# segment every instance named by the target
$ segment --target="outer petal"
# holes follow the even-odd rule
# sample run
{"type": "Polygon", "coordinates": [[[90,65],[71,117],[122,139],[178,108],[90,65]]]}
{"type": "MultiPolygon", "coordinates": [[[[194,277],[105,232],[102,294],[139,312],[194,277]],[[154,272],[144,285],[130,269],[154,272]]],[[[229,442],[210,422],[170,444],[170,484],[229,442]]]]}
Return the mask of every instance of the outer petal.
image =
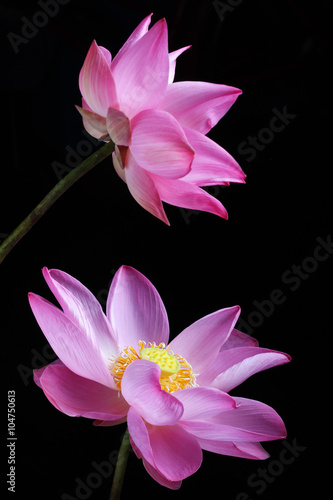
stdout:
{"type": "Polygon", "coordinates": [[[184,330],[169,344],[170,349],[184,357],[192,366],[195,373],[201,373],[207,369],[215,360],[221,347],[228,337],[234,326],[240,313],[239,305],[217,311],[200,319],[184,330]]]}
{"type": "Polygon", "coordinates": [[[121,145],[128,146],[130,145],[131,135],[130,122],[126,115],[121,111],[114,108],[109,108],[107,114],[107,118],[106,122],[107,126],[107,130],[112,141],[116,144],[121,145]]]}
{"type": "Polygon", "coordinates": [[[160,196],[155,186],[154,181],[149,172],[146,171],[139,166],[132,155],[130,151],[129,151],[126,157],[126,167],[124,171],[125,179],[129,190],[133,197],[144,209],[167,224],[170,225],[164,210],[160,196]]]}
{"type": "Polygon", "coordinates": [[[218,388],[223,391],[228,392],[254,374],[277,365],[284,364],[290,361],[290,356],[281,352],[257,347],[240,347],[220,352],[213,365],[206,370],[203,374],[198,377],[197,382],[201,385],[207,385],[218,388]]]}
{"type": "Polygon", "coordinates": [[[191,47],[190,45],[169,53],[169,66],[170,64],[169,73],[169,77],[168,82],[169,84],[173,82],[174,80],[176,64],[176,60],[180,54],[181,55],[185,50],[187,50],[191,47]]]}
{"type": "Polygon", "coordinates": [[[179,489],[181,487],[182,481],[171,481],[169,480],[155,469],[150,463],[143,459],[143,463],[146,470],[153,479],[161,485],[170,489],[175,490],[179,489]]]}
{"type": "Polygon", "coordinates": [[[134,407],[142,417],[150,424],[159,426],[164,425],[173,425],[178,422],[182,415],[184,410],[182,403],[172,395],[161,389],[160,380],[161,369],[156,363],[145,360],[138,360],[131,363],[127,368],[123,376],[121,387],[122,394],[128,404],[134,407]]]}
{"type": "Polygon", "coordinates": [[[184,180],[166,179],[157,175],[151,174],[153,177],[154,183],[161,199],[165,202],[176,206],[188,209],[205,211],[219,216],[225,219],[229,218],[227,212],[221,202],[199,187],[191,184],[184,180]]]}
{"type": "Polygon", "coordinates": [[[49,342],[52,348],[63,363],[72,371],[78,375],[100,383],[109,387],[114,387],[113,380],[104,362],[101,354],[93,344],[91,340],[73,323],[72,323],[62,311],[49,302],[34,294],[29,293],[29,302],[36,319],[45,336],[49,342]]]}
{"type": "Polygon", "coordinates": [[[122,266],[114,276],[110,289],[106,307],[108,317],[118,334],[120,347],[131,345],[135,348],[140,340],[159,343],[163,342],[167,344],[169,336],[169,326],[167,314],[161,298],[156,289],[148,279],[132,267],[122,266]]]}
{"type": "Polygon", "coordinates": [[[160,110],[153,110],[149,109],[143,111],[135,116],[131,123],[132,127],[132,139],[130,148],[133,155],[138,164],[143,168],[158,175],[169,178],[181,178],[190,172],[191,166],[194,156],[194,151],[187,140],[182,128],[177,121],[170,114],[160,110]]]}
{"type": "Polygon", "coordinates": [[[148,428],[151,448],[157,470],[170,481],[180,481],[193,474],[198,470],[202,462],[202,450],[196,438],[186,432],[178,425],[171,426],[153,427],[148,428]]]}
{"type": "Polygon", "coordinates": [[[233,330],[228,338],[221,348],[220,351],[230,349],[236,347],[258,347],[259,344],[257,340],[250,336],[236,329],[233,329],[233,330]]]}
{"type": "Polygon", "coordinates": [[[245,458],[249,459],[262,460],[266,459],[270,456],[263,448],[260,443],[255,443],[247,442],[243,443],[239,442],[235,443],[231,442],[202,439],[198,438],[198,442],[202,449],[216,453],[231,456],[245,458]]]}
{"type": "Polygon", "coordinates": [[[118,52],[114,58],[111,64],[111,69],[113,72],[121,59],[135,43],[147,33],[151,20],[152,14],[151,14],[145,18],[141,22],[136,28],[118,52]]]}
{"type": "Polygon", "coordinates": [[[80,330],[84,331],[96,349],[101,351],[106,363],[108,363],[108,359],[119,352],[118,344],[118,340],[111,328],[111,326],[98,301],[88,289],[77,280],[68,274],[59,270],[53,269],[49,271],[45,266],[43,269],[43,275],[48,285],[60,304],[65,314],[80,330]]]}
{"type": "Polygon", "coordinates": [[[106,126],[106,119],[103,117],[93,112],[86,109],[79,107],[81,106],[76,106],[76,108],[82,116],[83,120],[83,124],[88,133],[94,137],[100,139],[108,134],[106,126]]]}
{"type": "Polygon", "coordinates": [[[204,421],[181,421],[179,424],[188,432],[200,439],[237,442],[257,442],[274,440],[284,438],[286,434],[284,423],[277,413],[270,407],[258,401],[235,397],[238,407],[230,411],[223,412],[204,421]]]}
{"type": "Polygon", "coordinates": [[[186,128],[184,130],[188,140],[195,152],[195,156],[192,165],[191,171],[184,177],[184,181],[200,186],[205,186],[233,182],[243,183],[246,176],[238,164],[229,153],[216,143],[204,135],[194,130],[186,128]]]}
{"type": "Polygon", "coordinates": [[[161,20],[154,25],[147,33],[130,46],[117,58],[112,66],[112,71],[117,90],[120,108],[130,119],[140,111],[149,108],[156,108],[163,98],[168,84],[169,66],[167,28],[165,20],[161,20]]]}
{"type": "Polygon", "coordinates": [[[183,127],[187,127],[195,130],[203,134],[207,134],[225,114],[241,93],[239,89],[229,86],[205,82],[186,81],[169,84],[165,97],[159,107],[173,115],[183,127]]]}
{"type": "Polygon", "coordinates": [[[125,417],[128,411],[129,406],[123,398],[119,396],[118,392],[96,382],[77,375],[70,370],[63,364],[51,364],[44,369],[39,379],[42,388],[46,396],[59,410],[68,415],[73,416],[82,416],[88,418],[94,418],[112,421],[125,417]]]}
{"type": "Polygon", "coordinates": [[[173,393],[174,397],[178,399],[184,406],[184,412],[182,416],[182,420],[204,420],[223,411],[229,410],[236,407],[236,404],[234,399],[226,393],[214,388],[198,387],[186,389],[173,393]]]}
{"type": "Polygon", "coordinates": [[[192,474],[200,467],[202,460],[202,451],[196,439],[185,431],[179,425],[167,426],[152,426],[144,422],[135,409],[131,407],[128,413],[128,427],[131,438],[135,445],[134,449],[138,455],[144,459],[145,466],[150,465],[147,469],[150,474],[158,481],[157,477],[163,476],[169,481],[175,482],[180,481],[192,474]],[[157,470],[157,475],[152,473],[151,467],[157,470]]]}
{"type": "Polygon", "coordinates": [[[107,111],[109,107],[118,107],[118,103],[116,89],[113,77],[111,72],[109,60],[105,56],[105,51],[100,49],[94,40],[88,52],[79,76],[79,85],[82,96],[92,111],[102,116],[106,117],[107,111]]]}

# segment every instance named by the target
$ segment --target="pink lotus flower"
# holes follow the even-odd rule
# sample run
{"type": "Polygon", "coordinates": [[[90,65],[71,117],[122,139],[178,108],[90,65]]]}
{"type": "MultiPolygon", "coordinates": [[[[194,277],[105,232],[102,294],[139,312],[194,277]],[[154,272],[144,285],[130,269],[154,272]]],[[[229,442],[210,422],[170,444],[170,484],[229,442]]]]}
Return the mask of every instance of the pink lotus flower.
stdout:
{"type": "Polygon", "coordinates": [[[61,306],[62,310],[35,294],[29,293],[30,306],[40,327],[59,359],[43,368],[34,371],[35,382],[54,406],[67,415],[96,419],[95,425],[114,425],[127,421],[132,445],[138,457],[142,459],[147,472],[159,483],[173,489],[179,488],[182,480],[192,474],[200,467],[203,449],[226,455],[263,460],[269,456],[260,445],[261,441],[275,440],[285,437],[286,433],[283,421],[272,408],[258,401],[226,394],[254,373],[289,361],[289,356],[280,352],[258,347],[256,340],[233,328],[241,311],[238,306],[222,309],[202,318],[187,328],[169,343],[169,328],[166,310],[156,289],[142,274],[130,267],[123,266],[117,272],[110,287],[105,314],[95,297],[79,282],[64,272],[44,268],[43,273],[47,283],[61,306]]]}
{"type": "Polygon", "coordinates": [[[235,160],[222,148],[206,136],[236,100],[241,91],[231,86],[195,81],[173,82],[177,57],[190,46],[168,53],[167,26],[165,20],[160,20],[148,31],[151,14],[140,23],[114,58],[107,49],[92,42],[79,76],[79,85],[82,96],[82,107],[76,106],[82,116],[85,128],[93,137],[107,141],[112,140],[116,145],[113,155],[113,164],[121,179],[126,182],[131,194],[142,207],[168,224],[162,201],[184,208],[207,211],[227,219],[227,212],[221,203],[198,186],[227,185],[231,182],[244,182],[245,175],[235,160]]]}

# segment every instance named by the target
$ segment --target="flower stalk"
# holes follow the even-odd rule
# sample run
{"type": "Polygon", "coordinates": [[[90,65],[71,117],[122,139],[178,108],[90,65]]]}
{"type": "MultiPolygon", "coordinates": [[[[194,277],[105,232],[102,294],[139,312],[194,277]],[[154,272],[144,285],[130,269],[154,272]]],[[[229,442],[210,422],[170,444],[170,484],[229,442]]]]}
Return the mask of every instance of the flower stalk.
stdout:
{"type": "Polygon", "coordinates": [[[117,460],[113,482],[110,495],[109,500],[119,500],[120,498],[127,463],[131,446],[129,436],[129,432],[127,428],[122,441],[117,460]]]}
{"type": "Polygon", "coordinates": [[[0,246],[0,264],[12,249],[20,240],[38,221],[64,192],[68,190],[73,184],[113,152],[115,147],[114,143],[110,141],[87,158],[82,163],[76,167],[55,185],[54,187],[31,212],[3,242],[0,246]]]}

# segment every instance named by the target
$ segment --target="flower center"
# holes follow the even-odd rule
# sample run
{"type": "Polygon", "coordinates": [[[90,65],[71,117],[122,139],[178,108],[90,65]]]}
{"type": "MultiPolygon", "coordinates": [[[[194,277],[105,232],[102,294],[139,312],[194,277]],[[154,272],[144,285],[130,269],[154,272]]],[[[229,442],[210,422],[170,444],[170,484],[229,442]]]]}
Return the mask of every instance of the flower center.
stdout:
{"type": "Polygon", "coordinates": [[[161,377],[166,377],[171,376],[179,371],[180,367],[180,363],[179,362],[174,355],[164,349],[161,349],[157,347],[151,347],[149,348],[145,348],[140,351],[140,355],[141,359],[145,359],[157,363],[161,368],[161,377]]]}
{"type": "Polygon", "coordinates": [[[146,348],[144,341],[139,341],[139,349],[136,349],[132,346],[125,347],[120,355],[116,359],[111,361],[110,371],[118,389],[121,389],[121,381],[126,368],[134,361],[140,359],[144,359],[155,363],[159,365],[161,369],[160,382],[162,389],[168,392],[173,392],[179,390],[196,386],[196,375],[194,374],[190,365],[184,358],[179,355],[174,353],[162,343],[158,345],[154,343],[149,343],[146,348]]]}

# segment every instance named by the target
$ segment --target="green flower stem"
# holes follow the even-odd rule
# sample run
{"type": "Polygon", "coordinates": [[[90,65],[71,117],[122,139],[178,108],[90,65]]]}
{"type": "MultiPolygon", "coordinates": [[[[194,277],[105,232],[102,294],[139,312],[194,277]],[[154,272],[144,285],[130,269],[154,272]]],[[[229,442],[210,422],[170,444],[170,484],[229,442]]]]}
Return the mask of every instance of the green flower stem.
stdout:
{"type": "Polygon", "coordinates": [[[122,441],[117,460],[113,482],[109,500],[119,500],[120,498],[125,472],[129,454],[131,447],[128,428],[127,428],[122,441]]]}
{"type": "Polygon", "coordinates": [[[32,211],[7,238],[3,242],[0,246],[0,264],[7,255],[21,238],[30,230],[63,193],[75,183],[79,179],[113,152],[115,145],[111,140],[87,158],[82,163],[76,167],[63,178],[56,185],[32,211]]]}

